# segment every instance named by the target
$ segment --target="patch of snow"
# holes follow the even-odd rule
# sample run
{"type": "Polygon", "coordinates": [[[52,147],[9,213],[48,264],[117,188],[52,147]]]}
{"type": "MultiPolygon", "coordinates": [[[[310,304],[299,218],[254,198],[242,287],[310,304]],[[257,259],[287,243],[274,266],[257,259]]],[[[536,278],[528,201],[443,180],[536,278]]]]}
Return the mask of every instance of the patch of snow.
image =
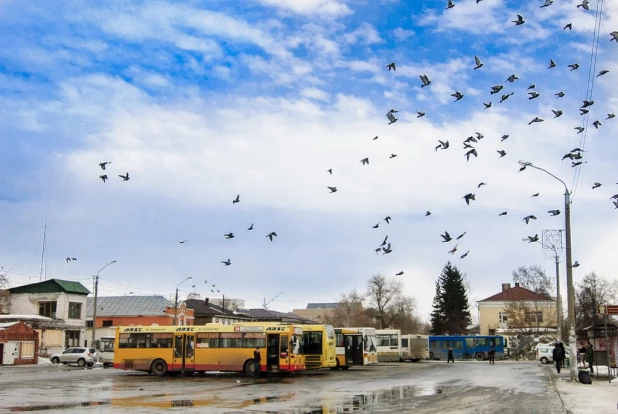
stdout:
{"type": "Polygon", "coordinates": [[[52,365],[50,359],[43,357],[39,357],[38,360],[38,365],[52,365]]]}

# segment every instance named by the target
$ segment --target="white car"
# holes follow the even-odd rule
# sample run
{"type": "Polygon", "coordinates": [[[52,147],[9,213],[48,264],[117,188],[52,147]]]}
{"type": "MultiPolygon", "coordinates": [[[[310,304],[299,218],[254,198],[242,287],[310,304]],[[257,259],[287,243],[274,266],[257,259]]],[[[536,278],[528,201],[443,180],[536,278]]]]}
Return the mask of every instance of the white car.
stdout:
{"type": "MultiPolygon", "coordinates": [[[[553,351],[555,347],[553,344],[539,344],[536,348],[536,359],[540,361],[543,364],[553,363],[553,351]]],[[[569,350],[565,349],[566,358],[569,358],[569,350]]]]}
{"type": "Polygon", "coordinates": [[[82,367],[86,365],[90,367],[94,365],[95,361],[95,350],[82,347],[70,347],[61,353],[52,355],[50,359],[53,364],[57,364],[62,363],[64,364],[75,363],[82,367]]]}

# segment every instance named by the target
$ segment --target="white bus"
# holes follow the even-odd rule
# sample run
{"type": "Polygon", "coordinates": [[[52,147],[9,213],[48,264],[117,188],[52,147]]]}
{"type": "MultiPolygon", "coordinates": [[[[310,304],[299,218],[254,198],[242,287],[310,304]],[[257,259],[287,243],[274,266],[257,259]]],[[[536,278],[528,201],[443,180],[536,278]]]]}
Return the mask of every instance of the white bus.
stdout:
{"type": "Polygon", "coordinates": [[[345,329],[349,331],[354,331],[362,334],[363,358],[363,365],[367,365],[376,364],[378,360],[376,342],[376,329],[374,328],[363,327],[357,328],[350,328],[346,327],[345,329]]]}
{"type": "Polygon", "coordinates": [[[402,335],[402,360],[409,360],[413,362],[418,362],[422,360],[428,360],[430,355],[429,346],[428,335],[410,334],[402,335]]]}
{"type": "Polygon", "coordinates": [[[397,329],[378,329],[376,332],[376,340],[378,360],[380,362],[398,362],[403,360],[402,347],[402,339],[401,330],[397,329]]]}
{"type": "Polygon", "coordinates": [[[114,348],[115,336],[104,336],[95,341],[95,346],[98,362],[100,362],[105,366],[113,366],[114,360],[114,348]]]}

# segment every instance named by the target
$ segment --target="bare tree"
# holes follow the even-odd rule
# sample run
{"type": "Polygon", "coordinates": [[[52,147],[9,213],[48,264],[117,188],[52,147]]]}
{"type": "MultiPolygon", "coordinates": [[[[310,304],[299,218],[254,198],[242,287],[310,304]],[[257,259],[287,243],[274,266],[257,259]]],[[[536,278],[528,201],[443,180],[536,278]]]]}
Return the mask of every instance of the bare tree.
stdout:
{"type": "Polygon", "coordinates": [[[9,313],[11,304],[10,299],[11,297],[9,292],[5,289],[9,287],[9,281],[6,272],[5,273],[0,265],[0,314],[5,314],[9,313]]]}
{"type": "Polygon", "coordinates": [[[577,327],[580,329],[593,325],[602,323],[602,317],[597,314],[598,305],[607,304],[611,304],[616,300],[617,288],[616,284],[612,283],[597,275],[594,271],[584,276],[582,282],[577,284],[577,289],[575,293],[576,297],[576,307],[577,327]]]}
{"type": "Polygon", "coordinates": [[[9,287],[9,280],[6,272],[4,271],[2,266],[0,266],[0,289],[5,289],[9,287]]]}
{"type": "Polygon", "coordinates": [[[505,310],[507,314],[509,330],[524,334],[540,334],[546,332],[550,328],[557,327],[557,319],[556,304],[548,297],[546,301],[540,300],[518,300],[506,301],[505,310]]]}
{"type": "Polygon", "coordinates": [[[540,294],[550,295],[550,294],[554,289],[554,282],[553,278],[546,275],[545,270],[538,265],[532,265],[530,266],[519,266],[516,271],[512,271],[513,281],[515,283],[519,283],[520,286],[540,294]]]}
{"type": "Polygon", "coordinates": [[[371,322],[363,307],[363,296],[359,294],[355,289],[350,294],[341,294],[341,297],[336,307],[331,315],[325,317],[325,322],[337,327],[358,327],[369,326],[371,322]]]}
{"type": "Polygon", "coordinates": [[[378,329],[394,328],[397,324],[402,322],[413,315],[414,308],[415,304],[413,298],[402,295],[403,284],[400,280],[394,279],[388,279],[384,276],[379,274],[371,277],[367,284],[367,290],[366,299],[369,310],[374,318],[378,329]]]}

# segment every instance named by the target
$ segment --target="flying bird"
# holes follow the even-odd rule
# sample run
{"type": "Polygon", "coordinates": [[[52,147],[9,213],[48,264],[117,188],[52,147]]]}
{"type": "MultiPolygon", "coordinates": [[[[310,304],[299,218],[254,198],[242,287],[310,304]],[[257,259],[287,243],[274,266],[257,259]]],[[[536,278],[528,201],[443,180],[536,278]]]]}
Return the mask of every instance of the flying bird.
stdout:
{"type": "Polygon", "coordinates": [[[540,95],[541,94],[535,91],[531,91],[533,92],[528,92],[529,96],[530,95],[528,99],[530,100],[538,98],[540,95]]]}
{"type": "Polygon", "coordinates": [[[240,199],[239,201],[239,193],[236,198],[233,200],[233,204],[238,203],[239,203],[240,199]]]}
{"type": "MultiPolygon", "coordinates": [[[[387,244],[388,236],[388,234],[380,245],[380,247],[385,246],[387,244]]],[[[380,250],[379,248],[378,250],[380,250]]]]}
{"type": "Polygon", "coordinates": [[[598,126],[602,126],[602,124],[599,120],[595,120],[597,121],[594,121],[592,125],[597,129],[600,127],[598,126]]]}
{"type": "Polygon", "coordinates": [[[327,172],[329,172],[330,175],[332,175],[332,169],[328,169],[327,172]]]}
{"type": "Polygon", "coordinates": [[[563,28],[563,30],[566,30],[568,28],[570,30],[572,30],[572,23],[570,23],[566,24],[563,28]]]}
{"type": "Polygon", "coordinates": [[[431,84],[431,81],[426,74],[422,74],[421,76],[420,74],[420,78],[422,82],[422,86],[420,87],[424,87],[427,86],[431,84]]]}
{"type": "Polygon", "coordinates": [[[425,116],[426,113],[422,111],[417,111],[417,118],[419,118],[425,116]]]}
{"type": "Polygon", "coordinates": [[[517,14],[517,20],[511,21],[516,24],[514,25],[517,26],[524,24],[525,22],[524,16],[520,14],[517,14]]]}
{"type": "Polygon", "coordinates": [[[464,237],[467,232],[466,230],[465,232],[459,235],[456,239],[457,240],[459,240],[464,237]]]}
{"type": "Polygon", "coordinates": [[[126,175],[117,175],[124,181],[128,181],[130,179],[129,174],[127,171],[126,175]]]}
{"type": "Polygon", "coordinates": [[[380,223],[379,222],[373,226],[371,227],[375,229],[379,228],[379,225],[380,223]]]}
{"type": "Polygon", "coordinates": [[[254,226],[254,223],[252,223],[250,227],[247,229],[248,231],[253,230],[254,226]]]}
{"type": "Polygon", "coordinates": [[[222,261],[220,262],[226,266],[232,265],[231,264],[231,263],[230,259],[227,259],[227,261],[222,261]]]}
{"type": "Polygon", "coordinates": [[[529,90],[534,89],[536,88],[536,84],[532,84],[526,89],[529,90]]]}
{"type": "Polygon", "coordinates": [[[449,242],[453,239],[452,238],[448,232],[446,230],[445,233],[442,235],[441,236],[443,239],[442,243],[449,242]]]}
{"type": "Polygon", "coordinates": [[[561,110],[556,110],[552,109],[551,111],[555,114],[554,118],[560,117],[563,113],[563,111],[561,110]]]}
{"type": "Polygon", "coordinates": [[[523,218],[523,219],[526,223],[527,224],[528,224],[530,220],[535,220],[537,219],[536,216],[532,215],[529,215],[523,218]]]}
{"type": "Polygon", "coordinates": [[[396,71],[396,64],[393,62],[391,63],[387,65],[386,64],[386,69],[387,67],[390,72],[392,68],[393,71],[396,71]]]}
{"type": "Polygon", "coordinates": [[[544,4],[540,7],[542,8],[547,7],[553,4],[553,0],[545,0],[544,4]]]}
{"type": "Polygon", "coordinates": [[[535,236],[527,236],[528,240],[529,243],[533,242],[537,242],[539,241],[539,237],[538,234],[535,234],[535,236]]]}
{"type": "Polygon", "coordinates": [[[378,138],[378,136],[376,136],[371,140],[377,140],[378,138]]]}
{"type": "Polygon", "coordinates": [[[459,245],[455,245],[453,249],[451,249],[448,253],[452,254],[454,255],[457,250],[458,246],[459,245]]]}
{"type": "Polygon", "coordinates": [[[104,175],[100,175],[99,178],[105,183],[108,178],[108,177],[105,173],[104,175]]]}
{"type": "Polygon", "coordinates": [[[383,256],[385,254],[388,254],[392,252],[391,245],[389,242],[387,246],[382,248],[383,252],[383,256]]]}
{"type": "Polygon", "coordinates": [[[556,98],[560,98],[565,96],[566,94],[563,92],[561,91],[557,93],[554,95],[558,97],[556,98]]]}
{"type": "Polygon", "coordinates": [[[571,71],[573,71],[578,69],[580,65],[577,63],[573,63],[575,64],[570,64],[567,66],[571,68],[570,72],[571,71]]]}
{"type": "Polygon", "coordinates": [[[532,195],[531,198],[536,197],[537,197],[541,194],[540,193],[536,193],[532,195]]]}
{"type": "Polygon", "coordinates": [[[451,94],[451,96],[456,98],[454,102],[461,100],[464,96],[465,95],[458,91],[454,92],[456,93],[451,94]]]}
{"type": "Polygon", "coordinates": [[[606,115],[608,115],[606,119],[607,120],[611,119],[617,116],[613,113],[609,113],[606,115]]]}
{"type": "Polygon", "coordinates": [[[68,257],[65,259],[67,264],[68,262],[72,261],[76,261],[78,259],[74,258],[70,258],[68,257]]]}
{"type": "Polygon", "coordinates": [[[431,212],[430,211],[426,211],[425,216],[426,217],[431,215],[431,212]]]}
{"type": "Polygon", "coordinates": [[[391,220],[393,219],[389,216],[388,216],[384,218],[384,222],[385,221],[388,223],[386,224],[390,224],[390,220],[391,220]]]}
{"type": "Polygon", "coordinates": [[[445,141],[437,140],[439,141],[439,145],[435,147],[435,149],[436,153],[438,149],[442,149],[443,150],[449,148],[449,141],[445,141]]]}
{"type": "Polygon", "coordinates": [[[532,121],[529,122],[529,126],[530,125],[533,123],[539,123],[544,121],[543,119],[539,117],[535,117],[532,121]]]}
{"type": "Polygon", "coordinates": [[[235,237],[233,233],[229,232],[231,233],[224,234],[224,236],[226,239],[230,239],[235,237]]]}
{"type": "Polygon", "coordinates": [[[574,130],[575,128],[578,132],[577,133],[579,134],[583,132],[585,128],[583,127],[575,127],[574,130]]]}
{"type": "Polygon", "coordinates": [[[474,70],[481,68],[484,65],[481,60],[478,56],[476,56],[474,57],[476,66],[475,65],[474,70]]]}
{"type": "Polygon", "coordinates": [[[575,261],[572,266],[573,267],[575,268],[580,266],[580,263],[577,261],[575,261]]]}
{"type": "Polygon", "coordinates": [[[488,103],[483,102],[485,108],[483,109],[488,109],[492,107],[492,103],[491,101],[488,103]]]}
{"type": "Polygon", "coordinates": [[[459,257],[462,259],[463,259],[467,257],[470,252],[470,250],[468,250],[468,251],[459,257]]]}
{"type": "Polygon", "coordinates": [[[509,136],[510,135],[506,134],[501,137],[501,142],[507,139],[509,136]]]}
{"type": "Polygon", "coordinates": [[[399,272],[394,275],[396,276],[400,276],[404,274],[404,272],[402,271],[399,272]]]}
{"type": "Polygon", "coordinates": [[[609,40],[611,41],[615,41],[618,42],[618,31],[614,31],[609,34],[613,37],[609,40]]]}
{"type": "Polygon", "coordinates": [[[595,182],[593,186],[592,185],[592,189],[594,189],[599,188],[602,184],[598,182],[595,182]]]}
{"type": "Polygon", "coordinates": [[[506,100],[511,96],[514,95],[514,92],[511,92],[507,94],[503,94],[501,97],[500,103],[504,102],[506,100]]]}
{"type": "Polygon", "coordinates": [[[369,158],[365,158],[359,161],[359,162],[363,164],[364,165],[370,164],[369,163],[369,158]]]}
{"type": "Polygon", "coordinates": [[[469,193],[463,197],[461,198],[465,199],[467,205],[469,205],[470,200],[476,201],[475,200],[475,194],[469,193]]]}
{"type": "Polygon", "coordinates": [[[453,0],[448,0],[448,3],[446,9],[450,9],[454,7],[456,5],[453,2],[453,0]]]}
{"type": "Polygon", "coordinates": [[[389,125],[396,122],[399,119],[395,117],[393,113],[389,111],[386,115],[386,117],[390,120],[389,125]]]}
{"type": "Polygon", "coordinates": [[[597,77],[603,76],[604,75],[610,72],[609,70],[602,70],[598,73],[597,77]]]}
{"type": "Polygon", "coordinates": [[[337,187],[326,187],[331,191],[328,193],[332,193],[337,192],[337,187]]]}
{"type": "Polygon", "coordinates": [[[552,217],[555,216],[559,215],[561,213],[559,209],[558,211],[557,209],[555,210],[549,210],[548,212],[552,217]]]}
{"type": "Polygon", "coordinates": [[[498,93],[502,90],[504,86],[502,85],[496,85],[491,87],[491,90],[490,94],[494,94],[498,93]]]}
{"type": "Polygon", "coordinates": [[[587,108],[593,105],[594,105],[595,101],[593,100],[584,100],[581,108],[587,108]]]}
{"type": "Polygon", "coordinates": [[[512,74],[512,75],[508,77],[506,81],[511,82],[509,83],[513,83],[516,80],[520,79],[516,74],[512,74]]]}
{"type": "Polygon", "coordinates": [[[273,241],[273,237],[277,237],[277,234],[274,232],[270,232],[267,236],[264,236],[269,238],[271,242],[273,241]]]}
{"type": "Polygon", "coordinates": [[[106,165],[111,164],[111,162],[101,162],[103,163],[99,163],[99,165],[102,170],[106,170],[106,165]]]}
{"type": "Polygon", "coordinates": [[[577,5],[577,8],[581,7],[586,10],[589,10],[589,0],[582,0],[582,3],[577,5]]]}
{"type": "Polygon", "coordinates": [[[506,216],[507,214],[507,212],[505,211],[500,213],[499,212],[499,216],[506,216]]]}
{"type": "Polygon", "coordinates": [[[484,185],[488,185],[484,182],[482,182],[478,184],[477,187],[478,188],[479,188],[484,185]]]}
{"type": "Polygon", "coordinates": [[[397,154],[392,154],[389,156],[389,160],[390,159],[394,158],[398,156],[397,154]]]}
{"type": "Polygon", "coordinates": [[[552,59],[550,59],[550,63],[548,68],[553,68],[557,66],[554,60],[552,59]]]}
{"type": "Polygon", "coordinates": [[[179,241],[179,244],[183,244],[187,242],[186,238],[185,240],[179,241]]]}
{"type": "Polygon", "coordinates": [[[497,151],[500,155],[499,159],[500,158],[501,158],[505,156],[507,154],[506,151],[502,150],[499,150],[497,151]]]}
{"type": "Polygon", "coordinates": [[[469,161],[470,157],[470,155],[475,155],[473,156],[478,157],[478,153],[477,153],[476,149],[472,148],[472,149],[467,152],[466,152],[464,156],[466,156],[466,161],[469,161]]]}
{"type": "Polygon", "coordinates": [[[585,108],[581,108],[579,109],[580,111],[580,115],[584,115],[589,113],[589,110],[585,108]]]}

